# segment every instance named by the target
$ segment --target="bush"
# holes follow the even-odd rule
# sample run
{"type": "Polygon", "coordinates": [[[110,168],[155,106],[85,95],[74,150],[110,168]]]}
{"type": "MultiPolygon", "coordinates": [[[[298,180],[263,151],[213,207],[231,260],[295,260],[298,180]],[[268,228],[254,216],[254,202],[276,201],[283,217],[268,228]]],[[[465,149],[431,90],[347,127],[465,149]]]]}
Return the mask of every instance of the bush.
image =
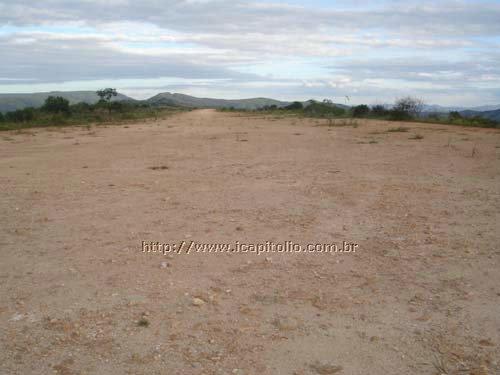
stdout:
{"type": "Polygon", "coordinates": [[[322,102],[324,103],[313,101],[304,109],[304,113],[309,116],[316,117],[339,117],[345,115],[346,110],[333,104],[322,102]]]}
{"type": "Polygon", "coordinates": [[[352,112],[353,117],[363,117],[368,115],[370,111],[370,109],[367,105],[361,104],[363,105],[360,105],[353,107],[352,112]]]}
{"type": "Polygon", "coordinates": [[[393,109],[389,111],[389,119],[395,121],[400,121],[411,120],[412,118],[407,112],[399,110],[393,109]]]}
{"type": "Polygon", "coordinates": [[[407,128],[402,127],[399,127],[395,128],[391,128],[386,131],[388,132],[407,132],[410,130],[407,128]]]}
{"type": "Polygon", "coordinates": [[[70,111],[76,113],[85,113],[93,111],[94,107],[94,106],[84,102],[80,102],[80,103],[75,104],[70,107],[70,111]]]}
{"type": "Polygon", "coordinates": [[[259,110],[264,111],[273,111],[278,109],[278,106],[275,104],[271,105],[266,105],[260,108],[259,109],[259,110]]]}
{"type": "Polygon", "coordinates": [[[68,120],[69,120],[67,116],[62,113],[55,113],[51,116],[50,120],[50,124],[55,125],[53,126],[58,126],[67,124],[68,120]]]}
{"type": "Polygon", "coordinates": [[[419,99],[408,96],[397,100],[393,108],[390,112],[391,119],[396,120],[409,120],[419,116],[423,108],[423,101],[419,99]]]}
{"type": "Polygon", "coordinates": [[[456,120],[460,120],[464,118],[463,117],[458,111],[453,111],[449,113],[449,119],[452,121],[456,120]]]}
{"type": "Polygon", "coordinates": [[[30,107],[20,110],[11,111],[6,113],[5,118],[6,121],[15,122],[26,122],[30,121],[34,119],[34,109],[30,107]]]}
{"type": "Polygon", "coordinates": [[[109,103],[109,110],[117,112],[123,112],[127,110],[126,105],[120,102],[113,102],[109,103]]]}
{"type": "Polygon", "coordinates": [[[62,97],[58,96],[49,96],[45,101],[45,102],[41,109],[46,112],[53,113],[63,113],[68,114],[70,106],[69,105],[69,101],[66,99],[62,97]]]}
{"type": "Polygon", "coordinates": [[[389,111],[382,105],[376,105],[372,107],[371,112],[372,115],[378,117],[384,117],[388,115],[389,113],[389,111]]]}
{"type": "Polygon", "coordinates": [[[287,110],[299,110],[303,109],[303,104],[300,102],[296,101],[291,104],[285,107],[283,107],[287,110]]]}

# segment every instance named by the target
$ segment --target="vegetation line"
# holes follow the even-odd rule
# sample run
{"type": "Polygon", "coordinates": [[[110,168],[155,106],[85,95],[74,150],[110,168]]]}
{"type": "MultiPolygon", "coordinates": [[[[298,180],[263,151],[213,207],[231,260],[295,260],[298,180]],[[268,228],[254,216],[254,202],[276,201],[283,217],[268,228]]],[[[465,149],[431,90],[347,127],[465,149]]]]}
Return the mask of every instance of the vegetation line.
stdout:
{"type": "Polygon", "coordinates": [[[157,119],[177,112],[183,110],[189,110],[189,108],[168,106],[157,107],[142,103],[138,103],[125,101],[112,101],[113,97],[118,96],[115,89],[107,88],[96,92],[100,99],[96,104],[90,104],[82,102],[77,104],[71,105],[67,99],[57,96],[49,96],[42,107],[38,108],[30,107],[9,112],[2,114],[0,111],[0,130],[18,130],[28,128],[59,126],[72,126],[96,124],[117,124],[152,118],[157,119]]]}
{"type": "MultiPolygon", "coordinates": [[[[0,114],[0,130],[16,130],[25,128],[98,124],[103,123],[121,123],[150,118],[157,118],[183,110],[190,110],[191,108],[179,105],[159,105],[146,102],[118,101],[111,100],[118,95],[115,89],[108,88],[95,92],[100,97],[96,104],[80,103],[71,105],[67,99],[59,96],[49,96],[40,108],[30,107],[0,114]]],[[[364,104],[351,107],[335,104],[328,99],[321,102],[311,100],[305,103],[295,102],[285,106],[271,105],[266,105],[258,109],[236,109],[232,107],[218,109],[222,111],[233,111],[251,113],[263,113],[279,117],[288,116],[319,118],[329,119],[331,124],[334,119],[354,119],[361,118],[394,121],[402,121],[447,124],[473,127],[500,128],[499,122],[479,116],[471,117],[464,117],[458,112],[452,112],[444,114],[422,116],[423,102],[416,98],[407,97],[399,99],[390,109],[380,104],[370,107],[364,104]]]]}
{"type": "Polygon", "coordinates": [[[423,102],[416,98],[407,97],[397,100],[392,109],[382,105],[377,105],[370,107],[364,104],[351,107],[337,105],[328,100],[321,102],[311,100],[305,105],[300,102],[294,102],[287,106],[281,108],[275,105],[266,106],[256,110],[248,110],[229,108],[222,108],[221,111],[230,111],[267,114],[275,116],[295,116],[315,118],[337,119],[348,118],[361,118],[391,121],[399,121],[455,125],[471,127],[500,128],[500,122],[477,116],[473,117],[464,117],[458,112],[451,112],[448,114],[422,116],[423,102]]]}

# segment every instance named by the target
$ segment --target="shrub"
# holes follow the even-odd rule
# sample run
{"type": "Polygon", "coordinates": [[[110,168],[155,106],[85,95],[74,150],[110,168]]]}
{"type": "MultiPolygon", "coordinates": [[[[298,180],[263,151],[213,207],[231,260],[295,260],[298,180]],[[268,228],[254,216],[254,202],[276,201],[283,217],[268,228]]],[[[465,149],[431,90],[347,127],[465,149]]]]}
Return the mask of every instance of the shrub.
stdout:
{"type": "Polygon", "coordinates": [[[303,104],[300,102],[296,101],[285,107],[283,107],[287,110],[299,110],[303,109],[303,104]]]}
{"type": "Polygon", "coordinates": [[[413,140],[420,140],[424,138],[423,136],[419,134],[416,134],[408,139],[413,140]]]}
{"type": "Polygon", "coordinates": [[[408,96],[408,97],[401,98],[397,100],[393,108],[390,112],[391,119],[396,120],[408,120],[419,116],[423,108],[423,101],[419,99],[408,96]]]}
{"type": "Polygon", "coordinates": [[[411,120],[412,118],[408,113],[400,110],[392,109],[389,112],[389,118],[390,120],[399,121],[411,120]]]}
{"type": "Polygon", "coordinates": [[[449,113],[449,117],[450,121],[460,120],[464,118],[463,117],[458,111],[452,111],[449,113]]]}
{"type": "Polygon", "coordinates": [[[41,109],[46,112],[53,113],[69,113],[69,101],[66,99],[62,97],[58,96],[49,96],[45,101],[45,102],[41,109]]]}
{"type": "Polygon", "coordinates": [[[94,108],[93,106],[89,104],[84,102],[80,102],[80,103],[75,104],[70,107],[71,112],[79,113],[88,112],[92,111],[94,108]]]}
{"type": "Polygon", "coordinates": [[[15,122],[25,122],[30,121],[34,119],[34,109],[30,107],[27,108],[13,111],[9,112],[6,113],[5,118],[6,121],[15,122]]]}
{"type": "Polygon", "coordinates": [[[333,104],[322,102],[324,103],[315,102],[317,101],[312,101],[304,110],[304,114],[314,117],[339,117],[345,115],[345,109],[344,109],[333,104]]]}
{"type": "Polygon", "coordinates": [[[399,127],[395,128],[391,128],[386,131],[388,132],[408,132],[409,130],[408,128],[402,127],[399,127]]]}
{"type": "Polygon", "coordinates": [[[361,104],[363,105],[360,105],[353,107],[352,112],[353,117],[363,117],[368,115],[370,111],[370,109],[367,105],[361,104]]]}
{"type": "Polygon", "coordinates": [[[277,108],[279,107],[275,104],[271,105],[266,105],[260,108],[260,110],[265,111],[271,111],[279,109],[277,108]]]}
{"type": "Polygon", "coordinates": [[[435,121],[437,121],[441,120],[442,116],[438,113],[430,113],[429,115],[428,113],[427,119],[435,121]]]}
{"type": "Polygon", "coordinates": [[[125,112],[126,110],[127,109],[125,104],[120,102],[113,102],[109,103],[109,109],[113,111],[120,112],[125,112]]]}
{"type": "Polygon", "coordinates": [[[372,107],[371,112],[372,115],[378,117],[383,117],[388,115],[389,111],[382,105],[376,105],[372,107]]]}

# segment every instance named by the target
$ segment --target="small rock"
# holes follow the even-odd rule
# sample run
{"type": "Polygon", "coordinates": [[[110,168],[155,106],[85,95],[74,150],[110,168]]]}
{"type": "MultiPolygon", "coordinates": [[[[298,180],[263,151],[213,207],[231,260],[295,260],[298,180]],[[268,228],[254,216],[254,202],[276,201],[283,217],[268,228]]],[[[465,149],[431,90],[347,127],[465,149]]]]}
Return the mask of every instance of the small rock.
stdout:
{"type": "Polygon", "coordinates": [[[334,374],[340,372],[343,368],[334,364],[327,362],[318,361],[310,365],[310,368],[320,375],[325,375],[334,374]]]}
{"type": "Polygon", "coordinates": [[[299,323],[296,319],[288,317],[283,317],[281,318],[277,318],[273,321],[273,325],[281,331],[291,331],[295,330],[299,327],[299,323]]]}
{"type": "Polygon", "coordinates": [[[479,345],[484,346],[495,346],[495,345],[491,340],[487,339],[482,339],[479,341],[479,345]]]}
{"type": "Polygon", "coordinates": [[[11,317],[10,321],[19,321],[25,318],[24,314],[21,314],[17,313],[15,314],[11,317]]]}
{"type": "Polygon", "coordinates": [[[199,298],[193,298],[192,303],[193,306],[201,306],[205,304],[206,302],[203,300],[199,298]]]}
{"type": "Polygon", "coordinates": [[[129,306],[133,306],[141,304],[145,302],[146,302],[146,297],[139,295],[131,295],[127,297],[128,303],[129,306]]]}

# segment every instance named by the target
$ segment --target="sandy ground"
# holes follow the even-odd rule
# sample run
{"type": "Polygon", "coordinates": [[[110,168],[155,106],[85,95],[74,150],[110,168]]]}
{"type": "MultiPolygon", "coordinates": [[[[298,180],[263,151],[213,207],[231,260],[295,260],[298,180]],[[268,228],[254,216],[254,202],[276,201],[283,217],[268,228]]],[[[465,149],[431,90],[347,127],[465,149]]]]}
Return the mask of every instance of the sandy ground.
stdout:
{"type": "Polygon", "coordinates": [[[47,129],[0,133],[0,341],[0,374],[305,374],[500,374],[500,134],[498,130],[360,120],[356,124],[305,119],[263,117],[199,110],[145,123],[104,127],[47,129]],[[357,243],[356,252],[285,252],[252,253],[187,251],[183,244],[248,244],[292,242],[299,245],[357,243]],[[143,241],[176,244],[181,253],[143,252],[143,241]],[[403,124],[410,132],[385,132],[403,124]],[[409,139],[418,133],[423,139],[409,139]]]}

